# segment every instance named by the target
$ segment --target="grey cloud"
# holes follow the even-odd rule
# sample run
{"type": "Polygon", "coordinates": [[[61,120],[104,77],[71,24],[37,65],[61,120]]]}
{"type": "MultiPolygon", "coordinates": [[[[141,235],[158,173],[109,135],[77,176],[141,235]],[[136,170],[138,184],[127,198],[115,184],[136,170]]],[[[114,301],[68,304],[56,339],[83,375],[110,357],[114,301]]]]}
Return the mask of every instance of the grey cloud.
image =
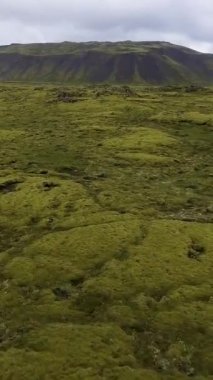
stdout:
{"type": "Polygon", "coordinates": [[[195,48],[196,46],[202,50],[212,50],[213,22],[213,0],[207,0],[14,0],[0,0],[0,44],[5,44],[13,42],[27,42],[73,40],[81,41],[86,40],[123,40],[128,39],[145,40],[167,40],[171,42],[178,43],[182,41],[186,44],[195,48]]]}

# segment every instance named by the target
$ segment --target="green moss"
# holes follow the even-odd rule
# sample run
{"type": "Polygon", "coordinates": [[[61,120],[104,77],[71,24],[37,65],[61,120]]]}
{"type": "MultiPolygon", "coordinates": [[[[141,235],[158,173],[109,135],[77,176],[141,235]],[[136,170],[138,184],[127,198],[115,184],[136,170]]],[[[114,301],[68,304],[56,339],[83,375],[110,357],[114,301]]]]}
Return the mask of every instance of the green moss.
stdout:
{"type": "Polygon", "coordinates": [[[212,237],[212,226],[207,224],[195,224],[173,221],[160,221],[152,224],[149,232],[143,241],[143,244],[129,249],[129,259],[125,261],[112,261],[105,267],[105,271],[97,278],[88,280],[85,286],[89,292],[101,289],[102,292],[107,291],[114,297],[122,295],[131,295],[135,293],[141,291],[157,299],[161,299],[174,289],[178,288],[184,284],[197,286],[199,285],[210,284],[210,270],[212,263],[211,251],[213,242],[212,237]],[[188,252],[192,242],[196,238],[205,248],[205,254],[200,261],[188,258],[188,252]]]}
{"type": "Polygon", "coordinates": [[[54,86],[18,86],[13,84],[0,86],[0,162],[0,379],[27,380],[113,379],[186,380],[192,375],[195,380],[211,380],[212,366],[212,338],[211,334],[212,298],[212,250],[213,244],[212,213],[212,175],[211,171],[212,133],[211,129],[212,111],[211,89],[201,89],[191,92],[184,88],[157,88],[131,87],[128,97],[124,96],[124,87],[102,86],[81,88],[54,86]],[[57,102],[57,94],[64,90],[82,99],[76,103],[57,102]]]}
{"type": "Polygon", "coordinates": [[[34,275],[34,274],[36,267],[33,262],[33,261],[27,258],[21,257],[17,257],[15,258],[9,262],[5,268],[5,272],[4,272],[6,277],[9,278],[15,279],[15,283],[18,285],[24,285],[33,283],[34,275]]]}
{"type": "Polygon", "coordinates": [[[135,160],[141,162],[139,163],[150,165],[163,164],[167,164],[171,162],[171,159],[168,157],[157,155],[139,152],[129,152],[125,153],[121,153],[116,156],[119,158],[120,158],[131,161],[131,160],[135,160]]]}
{"type": "Polygon", "coordinates": [[[36,331],[28,336],[27,341],[24,341],[27,350],[22,349],[10,350],[2,355],[0,359],[1,363],[1,372],[2,379],[14,376],[18,379],[29,378],[29,376],[34,379],[43,379],[46,373],[52,379],[59,377],[62,379],[67,379],[76,374],[81,377],[81,371],[85,374],[86,378],[92,374],[96,376],[110,365],[111,367],[135,365],[135,360],[131,350],[131,345],[132,339],[116,326],[110,325],[85,326],[79,325],[53,325],[36,331]],[[17,361],[17,367],[15,373],[12,367],[12,361],[17,361]]]}
{"type": "Polygon", "coordinates": [[[107,224],[102,224],[93,226],[81,227],[64,232],[51,233],[31,245],[24,250],[24,256],[32,258],[36,269],[34,276],[36,284],[43,284],[44,281],[49,285],[58,281],[70,280],[76,277],[83,276],[94,267],[98,265],[102,265],[134,241],[140,233],[139,225],[137,221],[132,220],[129,222],[114,222],[107,224]]]}
{"type": "Polygon", "coordinates": [[[202,125],[208,124],[209,125],[213,125],[213,114],[208,114],[208,115],[197,112],[186,112],[182,117],[182,121],[189,122],[202,125]]]}
{"type": "Polygon", "coordinates": [[[165,133],[160,131],[146,128],[140,128],[140,130],[134,133],[129,134],[122,136],[118,138],[114,138],[106,141],[105,145],[110,148],[128,149],[142,149],[146,151],[151,151],[155,150],[157,146],[167,146],[175,143],[175,141],[172,137],[165,133]]]}
{"type": "Polygon", "coordinates": [[[49,182],[45,181],[45,178],[34,176],[29,176],[16,190],[7,194],[0,199],[1,217],[13,218],[11,224],[17,224],[21,227],[31,224],[35,224],[44,226],[47,225],[51,218],[58,220],[60,218],[64,216],[69,208],[77,210],[84,208],[90,209],[94,203],[89,199],[86,191],[81,185],[73,181],[60,181],[55,177],[48,177],[49,182]]]}
{"type": "Polygon", "coordinates": [[[15,129],[11,130],[5,129],[1,129],[0,132],[0,144],[2,144],[8,141],[10,142],[14,142],[16,141],[18,137],[22,137],[24,133],[25,132],[19,131],[18,131],[15,129]]]}

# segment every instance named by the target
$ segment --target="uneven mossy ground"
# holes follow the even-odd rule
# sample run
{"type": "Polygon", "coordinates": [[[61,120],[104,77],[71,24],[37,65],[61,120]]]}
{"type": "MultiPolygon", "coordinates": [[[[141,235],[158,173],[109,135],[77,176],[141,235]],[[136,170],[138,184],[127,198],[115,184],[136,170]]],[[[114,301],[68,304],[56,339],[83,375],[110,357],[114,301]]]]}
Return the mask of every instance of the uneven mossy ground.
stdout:
{"type": "Polygon", "coordinates": [[[165,89],[100,87],[74,88],[19,86],[10,84],[0,86],[0,326],[0,379],[5,380],[69,380],[73,379],[184,380],[191,376],[198,380],[209,380],[213,378],[212,357],[212,279],[213,249],[212,160],[213,94],[210,88],[191,92],[180,88],[165,89]]]}

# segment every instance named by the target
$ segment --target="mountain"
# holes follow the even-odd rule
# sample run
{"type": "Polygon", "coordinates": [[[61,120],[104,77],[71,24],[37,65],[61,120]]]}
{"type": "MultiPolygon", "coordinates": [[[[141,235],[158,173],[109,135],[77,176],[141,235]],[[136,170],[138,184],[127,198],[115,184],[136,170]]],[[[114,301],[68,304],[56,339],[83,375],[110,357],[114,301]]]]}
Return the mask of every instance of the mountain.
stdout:
{"type": "Polygon", "coordinates": [[[133,83],[161,85],[168,84],[194,83],[213,84],[213,54],[204,54],[191,49],[166,42],[137,42],[125,41],[123,42],[97,42],[75,43],[71,42],[34,44],[13,44],[5,46],[0,46],[0,81],[43,82],[98,83],[133,83]]]}

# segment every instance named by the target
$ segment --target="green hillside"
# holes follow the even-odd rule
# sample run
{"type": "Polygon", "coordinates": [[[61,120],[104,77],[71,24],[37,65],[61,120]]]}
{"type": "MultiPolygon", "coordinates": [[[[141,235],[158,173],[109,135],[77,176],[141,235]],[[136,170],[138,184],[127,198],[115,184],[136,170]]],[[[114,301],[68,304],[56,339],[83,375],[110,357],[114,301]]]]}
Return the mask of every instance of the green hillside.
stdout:
{"type": "Polygon", "coordinates": [[[213,84],[213,55],[200,53],[191,49],[165,42],[137,42],[126,41],[114,43],[108,42],[98,42],[76,43],[69,42],[57,43],[35,44],[24,45],[18,44],[14,44],[6,46],[0,46],[0,81],[45,82],[70,82],[78,84],[87,83],[133,83],[138,84],[145,83],[158,85],[184,83],[192,83],[213,84]]]}
{"type": "Polygon", "coordinates": [[[213,373],[212,298],[213,230],[212,175],[213,92],[210,88],[182,87],[75,86],[1,84],[0,89],[0,348],[0,380],[186,380],[191,377],[195,380],[212,380],[213,373]]]}

